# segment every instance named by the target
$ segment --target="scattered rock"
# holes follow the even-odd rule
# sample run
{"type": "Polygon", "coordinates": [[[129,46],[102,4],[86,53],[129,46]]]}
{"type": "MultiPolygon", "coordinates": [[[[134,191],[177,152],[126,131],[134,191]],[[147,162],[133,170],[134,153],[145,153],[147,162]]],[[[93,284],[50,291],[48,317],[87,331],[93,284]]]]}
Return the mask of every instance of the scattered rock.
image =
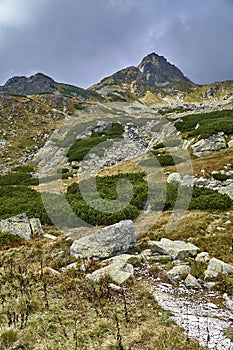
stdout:
{"type": "Polygon", "coordinates": [[[77,267],[77,263],[75,262],[73,263],[72,263],[68,265],[67,266],[62,268],[61,270],[64,271],[72,269],[76,269],[77,267]]]}
{"type": "Polygon", "coordinates": [[[208,180],[206,178],[202,177],[195,179],[195,185],[200,187],[207,186],[208,184],[208,180]]]}
{"type": "Polygon", "coordinates": [[[121,261],[127,263],[137,266],[144,262],[143,261],[143,256],[139,255],[124,254],[120,254],[122,255],[115,256],[106,260],[103,261],[103,263],[108,262],[112,263],[117,261],[121,261]]]}
{"type": "Polygon", "coordinates": [[[56,236],[49,234],[44,234],[44,236],[42,237],[47,238],[52,240],[56,240],[58,238],[56,236]]]}
{"type": "Polygon", "coordinates": [[[189,273],[184,282],[186,287],[193,288],[199,288],[197,289],[201,288],[201,285],[200,284],[195,277],[190,274],[189,273]]]}
{"type": "Polygon", "coordinates": [[[174,267],[166,273],[166,275],[171,282],[178,282],[185,279],[189,274],[190,272],[190,267],[186,265],[179,265],[174,267]]]}
{"type": "Polygon", "coordinates": [[[59,275],[60,273],[60,272],[56,270],[51,268],[52,267],[44,267],[43,270],[43,274],[48,275],[53,275],[51,276],[59,275]]]}
{"type": "Polygon", "coordinates": [[[224,292],[223,297],[225,300],[225,305],[228,309],[233,310],[233,299],[228,296],[226,292],[225,294],[224,292]]]}
{"type": "Polygon", "coordinates": [[[159,241],[151,241],[150,244],[152,252],[155,253],[155,252],[164,255],[170,255],[173,260],[180,259],[178,260],[183,260],[186,258],[190,257],[194,257],[196,256],[199,249],[199,248],[194,245],[190,243],[187,243],[183,241],[172,241],[168,239],[164,238],[163,238],[159,241]]]}
{"type": "Polygon", "coordinates": [[[103,258],[108,258],[120,253],[126,252],[129,249],[135,246],[136,242],[136,238],[134,232],[133,222],[130,220],[124,220],[112,225],[104,228],[95,233],[85,237],[79,239],[74,241],[70,248],[70,252],[71,256],[88,258],[92,257],[103,258]]]}
{"type": "Polygon", "coordinates": [[[207,252],[202,252],[200,253],[196,256],[195,260],[200,263],[206,263],[210,260],[209,253],[207,252]]]}
{"type": "Polygon", "coordinates": [[[219,273],[220,274],[224,274],[226,275],[230,274],[233,274],[233,266],[222,261],[218,259],[214,258],[212,258],[209,262],[207,269],[204,273],[205,280],[206,279],[212,279],[217,277],[219,273]]]}
{"type": "Polygon", "coordinates": [[[30,222],[31,230],[33,235],[39,235],[39,236],[43,235],[43,229],[42,229],[40,220],[37,218],[33,218],[29,220],[30,222]]]}
{"type": "Polygon", "coordinates": [[[116,261],[111,264],[95,271],[91,274],[88,274],[86,277],[90,280],[94,282],[100,282],[101,279],[107,276],[111,278],[113,282],[117,284],[121,284],[128,280],[129,278],[133,277],[134,273],[134,269],[132,265],[130,264],[125,263],[122,261],[116,261]]]}
{"type": "Polygon", "coordinates": [[[227,148],[226,140],[225,139],[223,131],[213,135],[206,139],[202,139],[197,142],[191,146],[194,155],[198,157],[201,157],[206,156],[212,153],[213,152],[218,150],[227,148]]]}
{"type": "Polygon", "coordinates": [[[167,179],[167,183],[180,184],[181,184],[182,179],[180,174],[176,172],[174,172],[170,174],[167,179]]]}
{"type": "Polygon", "coordinates": [[[194,176],[186,175],[185,175],[182,180],[181,185],[183,186],[192,187],[194,186],[195,178],[194,176]]]}
{"type": "Polygon", "coordinates": [[[1,220],[0,223],[0,232],[6,233],[8,232],[18,236],[28,241],[31,237],[31,235],[42,235],[43,231],[41,225],[40,220],[36,218],[30,219],[29,219],[25,213],[23,213],[5,220],[1,220]]]}

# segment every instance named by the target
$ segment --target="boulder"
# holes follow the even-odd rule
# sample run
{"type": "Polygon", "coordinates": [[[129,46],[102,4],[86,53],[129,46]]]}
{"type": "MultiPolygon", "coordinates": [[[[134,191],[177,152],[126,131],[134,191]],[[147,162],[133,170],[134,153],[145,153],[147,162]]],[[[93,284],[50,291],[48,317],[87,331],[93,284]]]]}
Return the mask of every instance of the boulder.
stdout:
{"type": "Polygon", "coordinates": [[[0,221],[0,232],[5,233],[9,232],[22,238],[28,240],[31,238],[31,235],[43,235],[43,230],[41,226],[40,220],[36,218],[30,219],[29,219],[25,213],[3,220],[0,221]]]}
{"type": "Polygon", "coordinates": [[[227,148],[226,140],[225,139],[223,131],[213,135],[206,139],[202,139],[197,142],[191,146],[194,155],[198,157],[201,157],[206,156],[212,153],[212,152],[227,148]]]}
{"type": "Polygon", "coordinates": [[[194,289],[199,288],[197,289],[201,288],[201,285],[200,284],[195,277],[190,274],[189,273],[184,282],[186,287],[192,288],[196,288],[194,289]]]}
{"type": "Polygon", "coordinates": [[[174,267],[166,273],[166,274],[168,278],[171,282],[178,282],[185,279],[189,274],[190,272],[190,267],[186,265],[179,265],[174,267]]]}
{"type": "Polygon", "coordinates": [[[232,200],[233,198],[233,184],[229,184],[229,185],[218,188],[218,192],[221,194],[227,194],[232,200]]]}
{"type": "Polygon", "coordinates": [[[199,187],[204,187],[208,185],[208,180],[206,178],[202,177],[198,178],[196,178],[194,182],[195,185],[199,187]]]}
{"type": "Polygon", "coordinates": [[[182,180],[181,184],[182,186],[193,187],[194,185],[195,180],[194,176],[186,175],[185,175],[182,180]]]}
{"type": "Polygon", "coordinates": [[[204,273],[205,280],[206,279],[212,279],[217,277],[219,273],[220,274],[224,274],[226,275],[230,274],[233,274],[233,266],[222,261],[218,259],[214,258],[212,258],[209,262],[207,269],[204,273]]]}
{"type": "Polygon", "coordinates": [[[124,262],[130,264],[137,266],[143,263],[144,259],[143,260],[143,256],[139,255],[123,254],[115,256],[103,261],[103,263],[108,262],[112,263],[118,261],[124,262]]]}
{"type": "Polygon", "coordinates": [[[167,179],[167,183],[180,184],[182,180],[182,179],[179,173],[175,172],[174,172],[170,174],[167,179]]]}
{"type": "Polygon", "coordinates": [[[197,255],[195,259],[195,261],[199,262],[200,263],[206,263],[210,260],[209,253],[207,252],[202,252],[198,254],[197,255]]]}
{"type": "Polygon", "coordinates": [[[233,138],[231,138],[231,139],[228,143],[228,147],[231,148],[229,147],[233,147],[233,138]]]}
{"type": "Polygon", "coordinates": [[[43,235],[43,229],[42,229],[40,220],[37,218],[33,218],[29,220],[31,228],[32,234],[33,235],[43,235]]]}
{"type": "Polygon", "coordinates": [[[189,257],[194,257],[196,256],[199,249],[199,248],[194,245],[191,243],[187,243],[183,241],[172,241],[168,239],[164,238],[163,238],[159,241],[153,241],[149,242],[151,249],[153,253],[158,253],[164,255],[169,255],[174,260],[182,260],[189,257]]]}
{"type": "Polygon", "coordinates": [[[99,269],[95,271],[91,274],[88,274],[86,277],[90,280],[94,282],[100,282],[102,278],[107,277],[107,276],[111,278],[114,283],[118,284],[122,284],[134,275],[134,270],[133,266],[122,261],[118,260],[119,261],[115,261],[109,265],[99,269]]]}
{"type": "Polygon", "coordinates": [[[70,254],[75,257],[88,258],[94,257],[101,258],[108,258],[118,254],[124,253],[129,249],[135,246],[136,242],[136,238],[134,232],[133,222],[130,220],[124,220],[120,222],[110,226],[104,228],[95,233],[85,237],[79,239],[74,241],[70,248],[70,254]]]}

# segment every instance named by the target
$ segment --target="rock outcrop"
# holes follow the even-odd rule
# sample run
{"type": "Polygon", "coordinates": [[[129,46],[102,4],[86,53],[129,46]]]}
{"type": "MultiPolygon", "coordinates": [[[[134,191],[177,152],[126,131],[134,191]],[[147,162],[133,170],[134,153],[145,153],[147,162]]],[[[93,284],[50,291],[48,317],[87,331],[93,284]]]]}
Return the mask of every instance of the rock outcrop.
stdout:
{"type": "Polygon", "coordinates": [[[194,156],[201,157],[206,156],[216,151],[227,148],[227,144],[223,132],[219,132],[218,134],[211,135],[210,137],[206,139],[202,139],[197,142],[190,147],[192,148],[194,156]]]}
{"type": "Polygon", "coordinates": [[[40,219],[36,218],[29,219],[25,213],[3,220],[0,221],[0,232],[5,233],[9,232],[22,238],[28,241],[31,237],[31,235],[43,235],[43,230],[41,226],[40,219]]]}
{"type": "Polygon", "coordinates": [[[70,255],[77,257],[89,258],[93,257],[100,258],[108,258],[121,253],[125,252],[131,248],[135,246],[136,238],[134,232],[133,222],[130,220],[124,220],[120,222],[110,226],[104,228],[95,233],[88,236],[74,241],[70,248],[70,255]]]}
{"type": "Polygon", "coordinates": [[[38,73],[28,78],[24,76],[19,76],[10,78],[0,90],[0,92],[6,93],[10,93],[18,95],[29,95],[45,93],[50,93],[55,92],[57,88],[53,79],[41,73],[38,73]]]}

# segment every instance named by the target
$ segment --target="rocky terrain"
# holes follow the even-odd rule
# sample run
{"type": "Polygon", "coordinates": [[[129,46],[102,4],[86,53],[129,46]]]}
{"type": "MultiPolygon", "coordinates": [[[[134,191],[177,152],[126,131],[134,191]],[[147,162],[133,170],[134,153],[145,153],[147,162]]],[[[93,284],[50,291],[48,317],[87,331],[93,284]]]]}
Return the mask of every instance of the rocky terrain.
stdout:
{"type": "Polygon", "coordinates": [[[28,77],[12,77],[0,89],[0,141],[1,157],[0,172],[0,245],[1,313],[0,348],[5,349],[56,349],[54,343],[63,343],[62,348],[89,349],[233,349],[233,268],[232,239],[233,161],[232,157],[233,137],[233,81],[219,82],[208,85],[195,85],[182,72],[163,57],[153,53],[145,57],[138,66],[125,68],[86,90],[57,82],[41,73],[28,77]],[[36,329],[37,346],[32,345],[28,335],[36,329]],[[162,339],[158,337],[156,329],[160,329],[162,339]],[[73,293],[80,294],[80,302],[73,293]],[[133,334],[129,338],[129,324],[133,334]]]}

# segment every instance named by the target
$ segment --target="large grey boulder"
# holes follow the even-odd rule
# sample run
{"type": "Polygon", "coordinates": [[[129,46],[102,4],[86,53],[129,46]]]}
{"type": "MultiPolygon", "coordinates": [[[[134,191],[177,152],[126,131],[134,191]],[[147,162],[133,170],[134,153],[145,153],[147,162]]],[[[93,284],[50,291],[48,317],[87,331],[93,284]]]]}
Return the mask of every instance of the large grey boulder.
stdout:
{"type": "Polygon", "coordinates": [[[43,235],[43,230],[41,226],[40,220],[36,218],[30,219],[29,219],[25,213],[3,220],[0,221],[0,232],[5,233],[9,232],[22,238],[28,240],[31,238],[31,235],[43,235]]]}
{"type": "Polygon", "coordinates": [[[164,238],[163,238],[159,241],[152,241],[149,243],[151,249],[153,253],[158,253],[163,255],[167,255],[171,256],[171,258],[175,260],[177,259],[182,260],[189,257],[194,257],[196,256],[199,249],[198,247],[193,244],[184,242],[185,241],[172,241],[168,239],[164,238]]]}
{"type": "Polygon", "coordinates": [[[88,258],[92,257],[103,258],[108,258],[118,254],[120,254],[135,246],[136,242],[136,237],[134,231],[133,222],[130,220],[124,220],[120,222],[110,226],[104,228],[95,233],[85,237],[79,239],[74,241],[70,248],[70,252],[71,256],[88,258]]]}
{"type": "Polygon", "coordinates": [[[228,264],[218,259],[214,258],[213,258],[211,259],[210,260],[207,269],[204,273],[205,280],[206,279],[212,279],[217,277],[219,273],[220,274],[224,274],[226,275],[230,274],[233,274],[233,266],[230,264],[228,264]]]}
{"type": "Polygon", "coordinates": [[[99,269],[95,271],[91,274],[88,274],[86,277],[90,280],[94,282],[100,282],[101,279],[105,277],[110,277],[114,283],[119,284],[121,284],[127,281],[128,279],[133,277],[134,273],[134,269],[132,265],[119,260],[114,262],[109,265],[99,269]]]}
{"type": "Polygon", "coordinates": [[[223,132],[219,132],[218,134],[211,135],[210,137],[206,139],[202,139],[197,142],[191,146],[194,155],[198,157],[201,157],[206,156],[212,153],[212,152],[227,148],[227,144],[223,132]]]}

